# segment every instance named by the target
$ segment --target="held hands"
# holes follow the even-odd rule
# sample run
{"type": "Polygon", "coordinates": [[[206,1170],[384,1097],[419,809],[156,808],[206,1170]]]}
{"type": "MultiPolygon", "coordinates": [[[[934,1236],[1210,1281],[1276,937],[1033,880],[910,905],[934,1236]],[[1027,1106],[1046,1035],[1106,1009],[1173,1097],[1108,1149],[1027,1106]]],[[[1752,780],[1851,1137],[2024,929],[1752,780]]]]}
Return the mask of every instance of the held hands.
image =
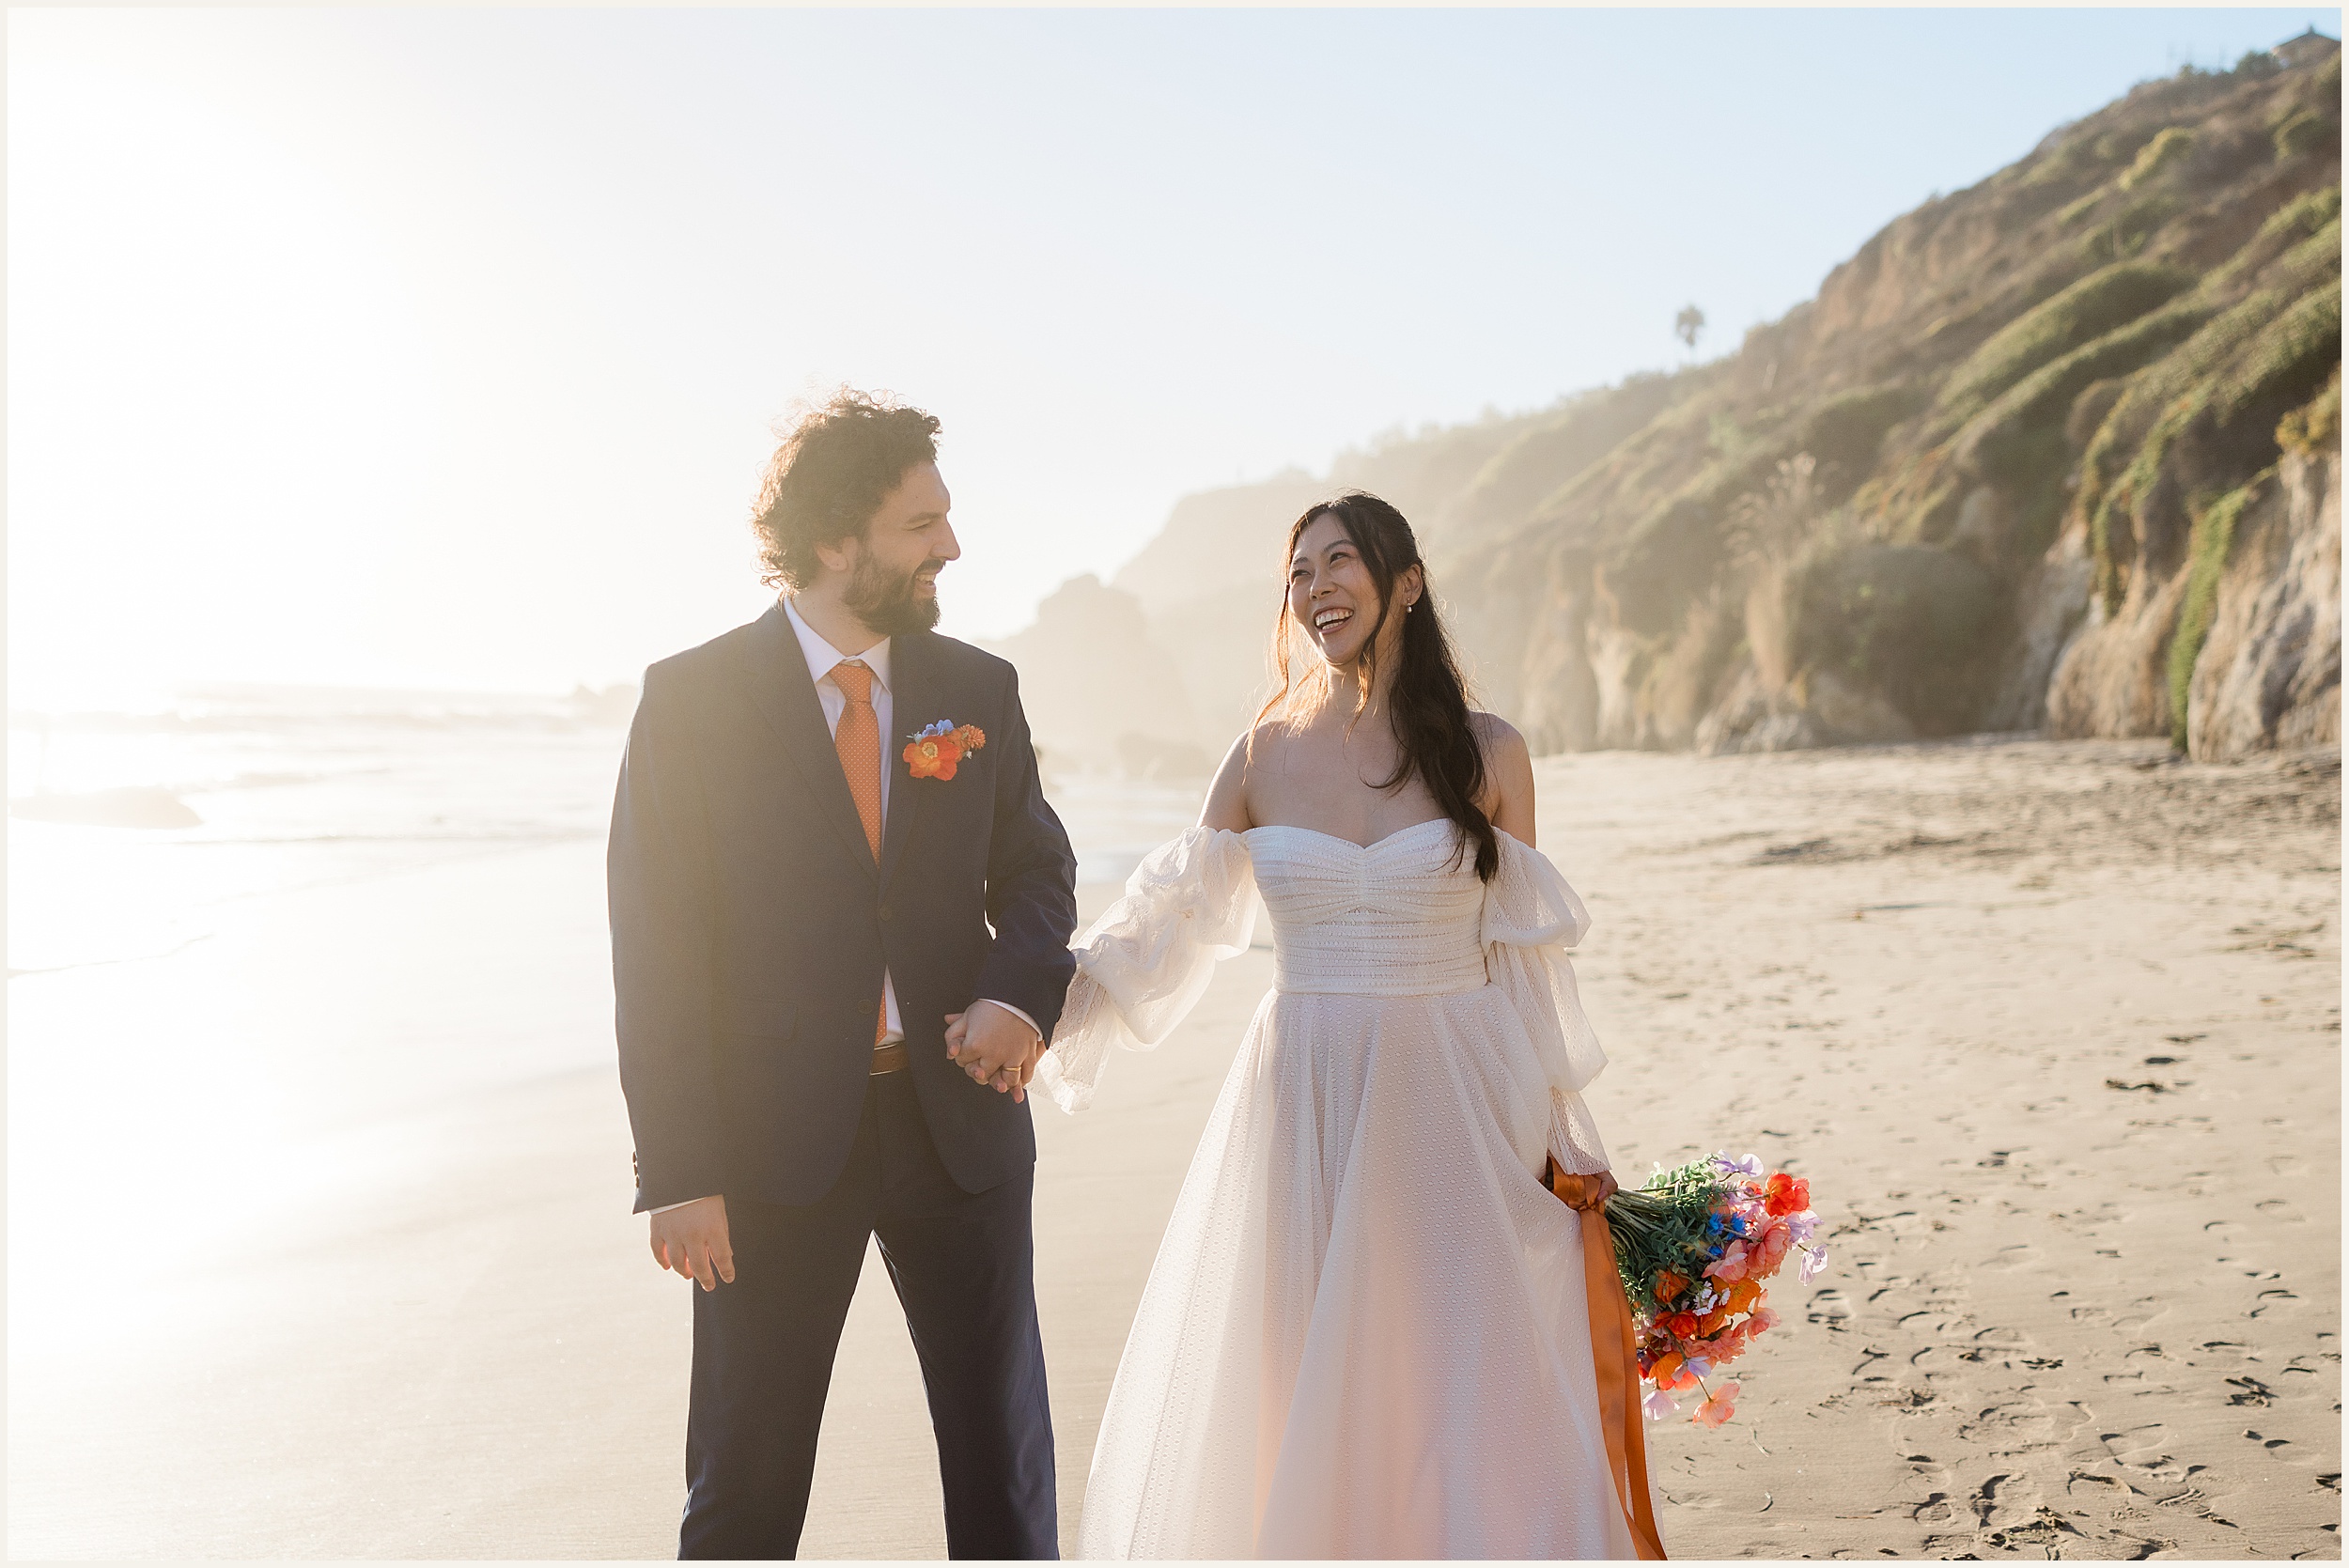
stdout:
{"type": "Polygon", "coordinates": [[[698,1282],[705,1291],[714,1291],[717,1281],[734,1282],[735,1271],[723,1196],[712,1195],[650,1216],[650,1245],[658,1265],[698,1282]]]}
{"type": "Polygon", "coordinates": [[[983,999],[975,1001],[965,1012],[946,1015],[945,1039],[949,1057],[976,1082],[1012,1094],[1015,1101],[1024,1101],[1024,1090],[1043,1054],[1044,1043],[1026,1022],[1003,1008],[983,999]]]}

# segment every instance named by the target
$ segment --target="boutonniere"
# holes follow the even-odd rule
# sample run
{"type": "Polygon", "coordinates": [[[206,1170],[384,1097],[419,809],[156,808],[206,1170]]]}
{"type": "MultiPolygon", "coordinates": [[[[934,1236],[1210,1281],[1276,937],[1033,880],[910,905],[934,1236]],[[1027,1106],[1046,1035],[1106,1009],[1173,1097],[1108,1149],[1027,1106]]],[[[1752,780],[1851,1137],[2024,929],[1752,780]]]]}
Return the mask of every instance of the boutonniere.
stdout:
{"type": "Polygon", "coordinates": [[[947,720],[939,720],[911,736],[902,754],[912,777],[952,781],[962,757],[982,748],[986,742],[984,732],[972,724],[957,725],[947,720]]]}

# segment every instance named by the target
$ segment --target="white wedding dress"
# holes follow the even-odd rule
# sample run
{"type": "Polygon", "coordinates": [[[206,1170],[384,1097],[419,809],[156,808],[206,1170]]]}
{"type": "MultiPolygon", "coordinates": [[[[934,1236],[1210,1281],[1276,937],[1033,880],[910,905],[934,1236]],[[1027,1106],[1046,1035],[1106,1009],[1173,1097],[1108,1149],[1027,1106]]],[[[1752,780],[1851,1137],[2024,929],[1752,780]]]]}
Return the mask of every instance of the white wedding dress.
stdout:
{"type": "Polygon", "coordinates": [[[1503,833],[1496,879],[1482,883],[1450,822],[1439,818],[1365,846],[1306,829],[1191,830],[1152,854],[1077,946],[1080,970],[1038,1079],[1064,1110],[1091,1101],[1111,1044],[1144,1049],[1162,1040],[1204,992],[1214,962],[1249,945],[1257,889],[1272,915],[1278,975],[1220,1093],[1153,1266],[1105,1409],[1085,1498],[1079,1555],[1087,1558],[1625,1558],[1635,1552],[1605,1448],[1590,1340],[1579,1218],[1541,1185],[1545,1153],[1574,1172],[1607,1167],[1579,1090],[1605,1063],[1579,1006],[1566,954],[1589,924],[1581,902],[1546,858],[1503,833]]]}

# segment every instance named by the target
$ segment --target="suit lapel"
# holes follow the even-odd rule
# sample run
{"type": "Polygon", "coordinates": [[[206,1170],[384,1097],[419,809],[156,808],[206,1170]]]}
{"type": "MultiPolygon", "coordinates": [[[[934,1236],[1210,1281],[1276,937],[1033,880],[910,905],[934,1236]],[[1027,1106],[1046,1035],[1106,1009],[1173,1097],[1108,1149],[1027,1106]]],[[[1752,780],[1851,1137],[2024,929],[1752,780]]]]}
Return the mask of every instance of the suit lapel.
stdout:
{"type": "Polygon", "coordinates": [[[780,733],[788,755],[802,776],[820,812],[858,864],[870,876],[875,870],[873,858],[800,643],[779,603],[754,622],[745,646],[748,682],[759,709],[780,733]]]}
{"type": "Polygon", "coordinates": [[[904,757],[907,735],[945,715],[937,710],[941,699],[934,635],[919,631],[894,639],[891,650],[893,718],[896,734],[883,737],[883,766],[892,771],[879,868],[880,885],[886,890],[919,815],[940,783],[913,780],[904,757]]]}

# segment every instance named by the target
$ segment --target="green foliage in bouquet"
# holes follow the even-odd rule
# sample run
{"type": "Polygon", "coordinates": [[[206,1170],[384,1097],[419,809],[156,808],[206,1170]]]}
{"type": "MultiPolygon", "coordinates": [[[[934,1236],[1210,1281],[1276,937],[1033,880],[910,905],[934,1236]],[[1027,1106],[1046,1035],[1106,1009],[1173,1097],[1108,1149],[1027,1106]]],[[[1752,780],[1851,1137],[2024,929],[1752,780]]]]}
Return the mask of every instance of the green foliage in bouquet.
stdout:
{"type": "Polygon", "coordinates": [[[1607,1203],[1607,1217],[1614,1239],[1617,1265],[1635,1314],[1651,1315],[1672,1312],[1668,1297],[1679,1295],[1679,1287],[1667,1285],[1667,1297],[1658,1297],[1659,1281],[1673,1278],[1684,1283],[1698,1279],[1715,1255],[1716,1214],[1726,1195],[1721,1171],[1709,1157],[1654,1174],[1640,1189],[1618,1191],[1607,1203]]]}

